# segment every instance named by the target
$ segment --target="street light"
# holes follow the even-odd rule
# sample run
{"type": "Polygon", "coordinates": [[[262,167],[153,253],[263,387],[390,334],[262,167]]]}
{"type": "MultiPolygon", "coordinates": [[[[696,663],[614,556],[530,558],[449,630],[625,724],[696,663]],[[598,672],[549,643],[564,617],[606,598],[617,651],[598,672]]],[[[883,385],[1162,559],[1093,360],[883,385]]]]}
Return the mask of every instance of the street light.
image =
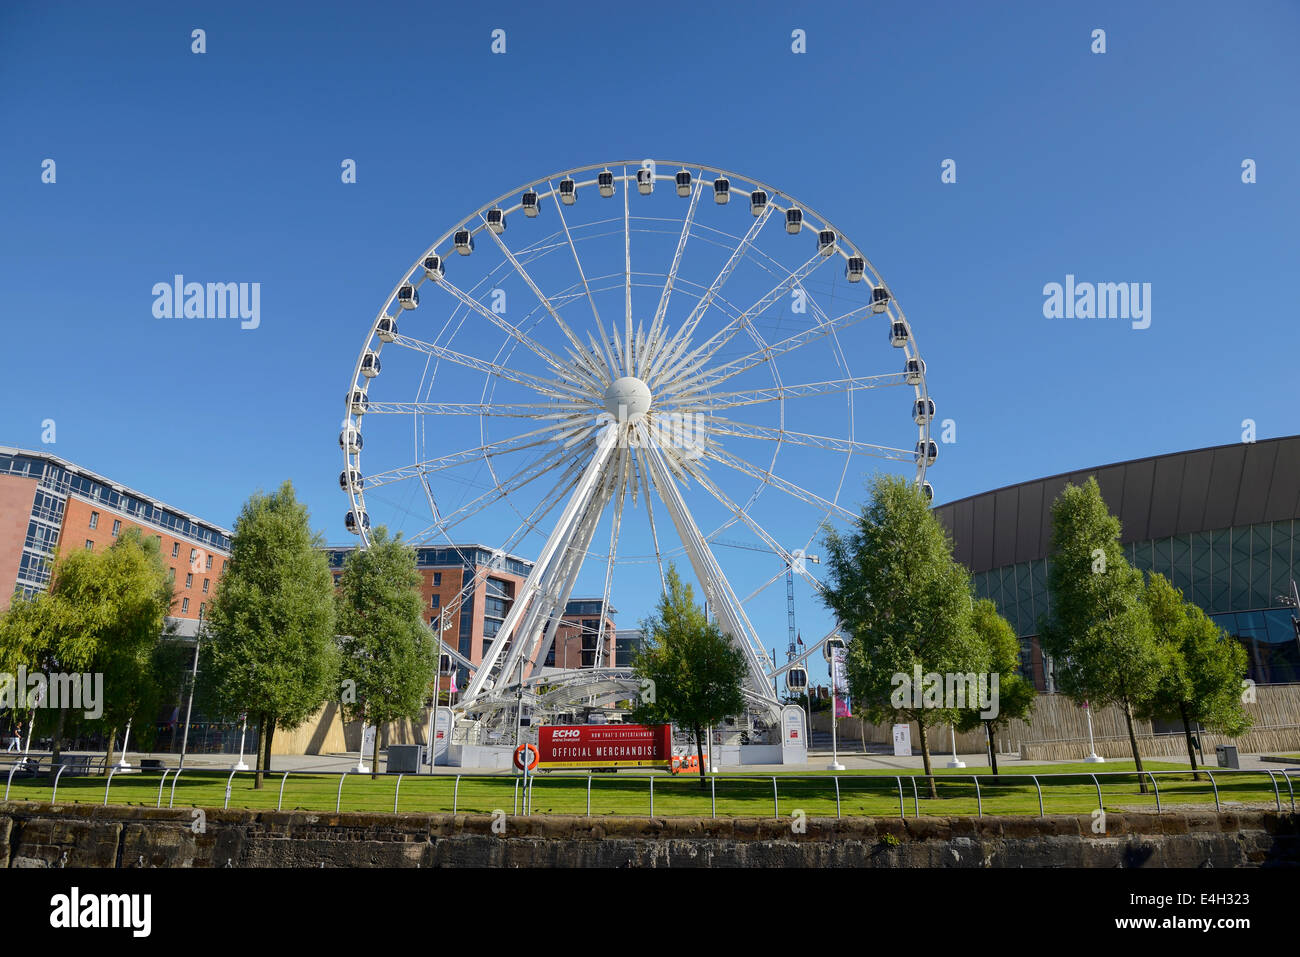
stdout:
{"type": "Polygon", "coordinates": [[[187,707],[181,754],[179,762],[179,769],[183,769],[187,750],[188,738],[197,673],[203,625],[204,606],[201,602],[199,613],[190,689],[187,707]]]}

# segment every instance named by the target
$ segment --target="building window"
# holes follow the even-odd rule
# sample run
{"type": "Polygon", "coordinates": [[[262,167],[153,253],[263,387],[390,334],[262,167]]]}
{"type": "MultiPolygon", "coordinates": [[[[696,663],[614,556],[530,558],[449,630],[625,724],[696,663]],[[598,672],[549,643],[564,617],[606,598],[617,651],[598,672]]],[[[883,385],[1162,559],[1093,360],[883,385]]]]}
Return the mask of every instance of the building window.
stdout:
{"type": "Polygon", "coordinates": [[[177,558],[179,555],[180,544],[178,542],[173,544],[172,553],[172,558],[177,558]]]}
{"type": "Polygon", "coordinates": [[[184,588],[191,588],[193,580],[193,573],[187,573],[185,584],[184,588]]]}
{"type": "Polygon", "coordinates": [[[168,581],[174,584],[176,576],[176,569],[173,567],[169,568],[168,581]]]}
{"type": "Polygon", "coordinates": [[[205,570],[211,570],[213,567],[214,560],[212,555],[209,554],[206,558],[206,563],[205,570]]]}
{"type": "Polygon", "coordinates": [[[90,529],[96,529],[98,524],[99,517],[99,513],[93,510],[90,517],[89,526],[90,529]]]}
{"type": "Polygon", "coordinates": [[[441,584],[442,575],[441,572],[433,572],[433,586],[440,586],[441,584]]]}
{"type": "Polygon", "coordinates": [[[189,607],[189,599],[184,597],[182,604],[182,613],[184,614],[188,613],[189,607]]]}
{"type": "Polygon", "coordinates": [[[94,544],[93,540],[85,540],[85,549],[89,550],[93,550],[94,544]]]}
{"type": "Polygon", "coordinates": [[[203,616],[205,609],[205,603],[201,603],[199,608],[199,612],[200,616],[203,616]]]}
{"type": "Polygon", "coordinates": [[[112,536],[116,538],[119,534],[121,526],[121,520],[114,520],[112,531],[112,536]]]}
{"type": "Polygon", "coordinates": [[[229,560],[223,560],[222,569],[223,576],[225,572],[227,567],[228,561],[229,560]]]}
{"type": "Polygon", "coordinates": [[[431,607],[435,609],[440,608],[440,595],[435,593],[431,597],[431,607]]]}
{"type": "Polygon", "coordinates": [[[202,591],[205,595],[209,590],[210,579],[205,578],[203,582],[202,591]]]}
{"type": "Polygon", "coordinates": [[[198,551],[196,548],[192,548],[190,554],[190,561],[192,565],[197,557],[198,551]]]}

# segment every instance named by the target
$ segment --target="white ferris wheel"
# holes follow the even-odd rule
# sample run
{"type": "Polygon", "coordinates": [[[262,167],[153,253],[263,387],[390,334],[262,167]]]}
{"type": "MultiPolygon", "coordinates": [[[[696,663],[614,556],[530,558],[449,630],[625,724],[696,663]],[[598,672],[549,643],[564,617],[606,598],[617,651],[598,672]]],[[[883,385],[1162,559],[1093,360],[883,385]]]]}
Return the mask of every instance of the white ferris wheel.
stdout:
{"type": "MultiPolygon", "coordinates": [[[[573,701],[624,698],[636,685],[625,662],[540,682],[560,617],[574,592],[604,599],[636,589],[657,598],[669,561],[693,572],[720,627],[746,655],[751,716],[778,712],[774,682],[784,671],[767,657],[753,602],[790,569],[820,589],[802,558],[826,525],[856,519],[864,470],[902,470],[931,496],[925,473],[938,454],[929,432],[934,411],[916,338],[891,292],[862,250],[824,217],[788,194],[749,177],[698,164],[648,160],[592,165],[535,180],[480,207],[435,240],[401,275],[366,334],[347,393],[340,484],[350,501],[346,527],[367,543],[372,513],[419,547],[484,542],[498,560],[525,555],[532,566],[480,661],[446,650],[472,673],[456,710],[471,721],[499,720],[527,690],[535,708],[560,708],[573,701]],[[751,553],[718,548],[744,537],[751,553]]],[[[442,610],[444,631],[453,628],[459,606],[483,583],[474,579],[442,610]]]]}

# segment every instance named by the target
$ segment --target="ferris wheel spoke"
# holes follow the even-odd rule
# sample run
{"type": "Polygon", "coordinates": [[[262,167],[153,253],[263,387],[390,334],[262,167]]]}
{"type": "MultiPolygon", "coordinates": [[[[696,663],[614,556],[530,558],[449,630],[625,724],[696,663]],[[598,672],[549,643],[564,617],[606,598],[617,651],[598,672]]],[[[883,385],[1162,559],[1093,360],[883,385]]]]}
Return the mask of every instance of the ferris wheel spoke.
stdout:
{"type": "MultiPolygon", "coordinates": [[[[647,351],[657,348],[665,324],[668,305],[676,280],[685,248],[695,217],[698,204],[703,191],[703,179],[699,178],[696,182],[682,227],[669,271],[665,281],[659,303],[656,309],[647,338],[647,351]]],[[[649,374],[646,368],[647,355],[639,362],[637,375],[644,377],[649,374]]]]}
{"type": "Polygon", "coordinates": [[[757,389],[722,392],[706,392],[697,387],[656,400],[660,408],[684,405],[704,405],[709,411],[746,406],[798,397],[838,394],[906,384],[905,372],[856,377],[850,377],[813,383],[785,384],[757,389]]]}
{"type": "Polygon", "coordinates": [[[827,258],[816,252],[811,258],[784,277],[762,297],[742,313],[731,320],[701,344],[670,366],[665,378],[677,378],[682,372],[697,369],[729,344],[738,333],[752,325],[752,320],[760,316],[790,290],[800,285],[803,280],[825,262],[827,258]]]}
{"type": "Polygon", "coordinates": [[[773,208],[772,204],[767,204],[733,251],[725,264],[687,318],[670,344],[671,350],[650,371],[651,377],[657,377],[661,370],[686,348],[703,315],[744,256],[745,251],[749,248],[768,219],[773,208]]]}
{"type": "MultiPolygon", "coordinates": [[[[574,370],[572,363],[566,363],[557,355],[536,341],[502,316],[471,297],[444,276],[436,283],[468,308],[489,321],[492,325],[529,350],[561,377],[570,376],[579,371],[586,375],[586,370],[574,370]]],[[[531,287],[531,280],[522,266],[509,251],[494,231],[489,229],[488,234],[496,241],[515,268],[531,287]]],[[[544,297],[540,297],[553,316],[557,314],[544,297]]],[[[540,292],[533,286],[534,290],[540,296],[540,292]]]]}
{"type": "Polygon", "coordinates": [[[629,185],[625,166],[623,173],[623,191],[625,255],[625,310],[624,375],[629,376],[633,375],[632,350],[633,331],[632,300],[631,235],[629,208],[629,185]]]}
{"type": "Polygon", "coordinates": [[[848,311],[826,323],[814,326],[737,359],[701,372],[680,383],[684,388],[698,383],[700,388],[710,388],[743,373],[795,351],[807,345],[848,328],[868,318],[872,314],[869,304],[848,311]]]}
{"type": "Polygon", "coordinates": [[[583,392],[565,381],[540,378],[497,363],[482,360],[442,346],[398,334],[393,340],[394,344],[441,359],[527,387],[556,399],[569,400],[585,398],[583,392]]]}
{"type": "Polygon", "coordinates": [[[711,479],[704,475],[698,475],[697,480],[714,498],[752,530],[779,557],[789,566],[814,585],[819,592],[824,590],[824,586],[799,563],[795,561],[794,556],[778,542],[750,516],[747,506],[739,506],[711,479]]]}
{"type": "Polygon", "coordinates": [[[489,229],[488,233],[520,277],[538,299],[540,304],[551,317],[572,347],[574,363],[566,364],[547,349],[548,363],[562,375],[571,375],[575,371],[579,371],[597,391],[602,391],[609,383],[603,379],[603,369],[589,362],[585,347],[568,324],[561,317],[551,300],[545,295],[519,260],[495,231],[489,229]],[[575,363],[579,369],[574,369],[575,363]]]}
{"type": "Polygon", "coordinates": [[[832,512],[841,518],[851,521],[856,520],[858,516],[837,504],[808,491],[768,470],[763,469],[723,449],[715,447],[706,452],[706,457],[718,462],[759,480],[770,486],[800,499],[820,509],[832,512]]]}
{"type": "Polygon", "coordinates": [[[653,477],[645,462],[643,449],[637,448],[635,456],[644,500],[646,505],[648,522],[662,589],[667,592],[667,582],[664,568],[661,548],[654,513],[653,500],[656,493],[653,487],[653,477]]]}
{"type": "Polygon", "coordinates": [[[915,455],[914,451],[895,448],[848,439],[818,435],[792,430],[753,425],[714,416],[709,422],[709,429],[712,433],[742,438],[781,442],[855,454],[867,454],[895,461],[911,461],[915,455]]]}
{"type": "Polygon", "coordinates": [[[600,351],[605,355],[610,370],[615,369],[617,364],[609,347],[609,337],[606,332],[589,283],[565,216],[563,212],[563,206],[554,183],[549,183],[552,192],[552,196],[562,227],[590,305],[598,332],[601,347],[600,351]]]}
{"type": "Polygon", "coordinates": [[[521,469],[489,490],[444,517],[435,527],[443,534],[482,511],[486,507],[518,491],[537,479],[562,466],[566,460],[543,456],[521,469]]]}
{"type": "Polygon", "coordinates": [[[600,411],[594,402],[557,402],[544,403],[443,403],[421,402],[371,402],[366,405],[366,415],[401,415],[408,414],[441,416],[450,415],[493,416],[546,419],[567,418],[578,412],[600,411]]]}
{"type": "Polygon", "coordinates": [[[369,475],[364,480],[362,487],[367,490],[437,472],[486,457],[525,450],[553,441],[561,427],[557,424],[548,426],[458,452],[369,475]]]}

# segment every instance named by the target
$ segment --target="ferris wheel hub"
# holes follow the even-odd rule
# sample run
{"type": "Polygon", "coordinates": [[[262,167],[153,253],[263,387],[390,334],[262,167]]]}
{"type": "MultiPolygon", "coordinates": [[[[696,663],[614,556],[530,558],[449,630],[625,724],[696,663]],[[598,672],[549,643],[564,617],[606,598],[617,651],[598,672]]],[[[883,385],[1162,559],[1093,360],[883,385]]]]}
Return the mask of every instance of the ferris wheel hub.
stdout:
{"type": "Polygon", "coordinates": [[[629,376],[617,379],[607,388],[604,397],[606,410],[619,422],[634,421],[642,416],[650,409],[653,397],[648,385],[639,378],[629,376]]]}

